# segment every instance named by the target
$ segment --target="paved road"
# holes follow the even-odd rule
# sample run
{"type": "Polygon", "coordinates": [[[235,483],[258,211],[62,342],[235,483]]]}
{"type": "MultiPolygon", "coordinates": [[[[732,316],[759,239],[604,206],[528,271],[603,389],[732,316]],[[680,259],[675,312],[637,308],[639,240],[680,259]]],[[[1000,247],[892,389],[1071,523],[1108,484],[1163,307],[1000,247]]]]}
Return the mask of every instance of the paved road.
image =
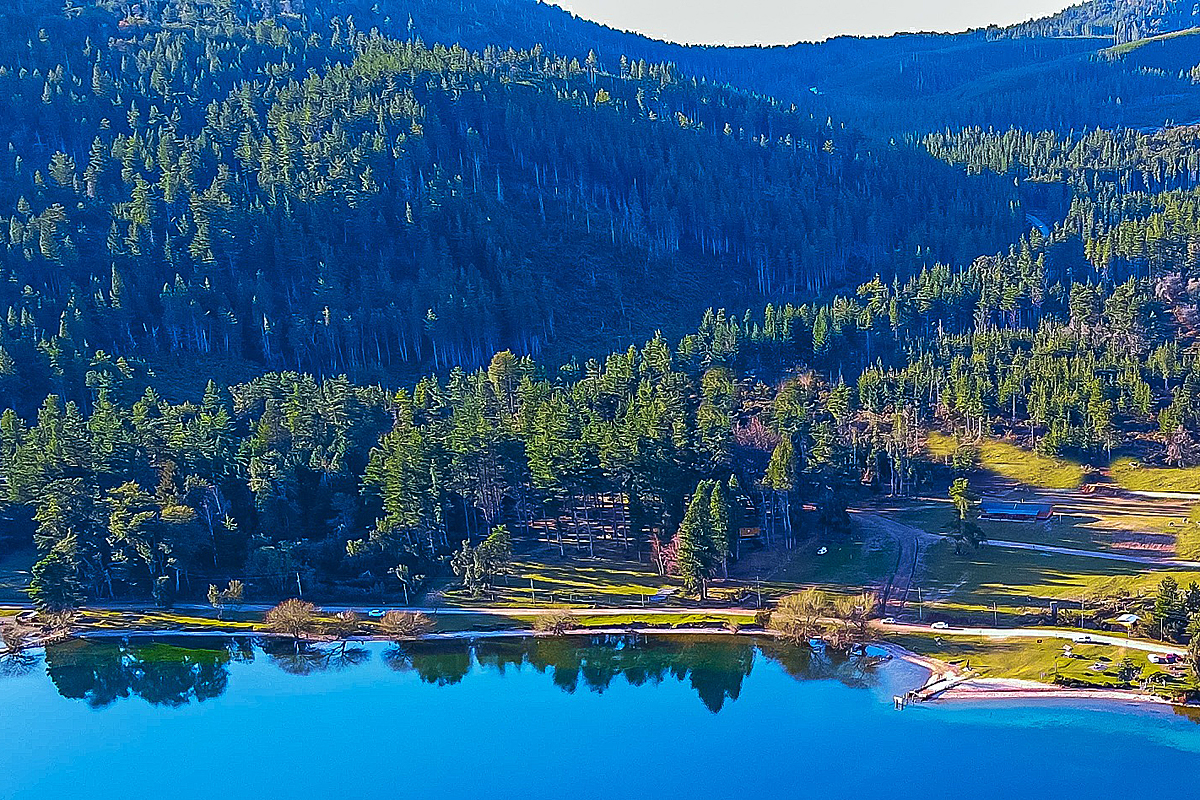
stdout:
{"type": "Polygon", "coordinates": [[[1031,543],[1000,540],[988,540],[985,545],[1010,549],[1028,550],[1056,554],[1100,559],[1114,561],[1150,565],[1162,568],[1200,569],[1200,562],[1112,552],[1080,549],[1031,543]]]}
{"type": "MultiPolygon", "coordinates": [[[[1082,643],[1098,643],[1157,653],[1171,653],[1181,656],[1186,656],[1186,648],[1166,644],[1097,633],[1086,632],[1069,629],[1041,628],[1016,628],[952,627],[936,630],[936,635],[944,637],[967,636],[1000,639],[1012,638],[1061,639],[1082,643]]],[[[927,625],[887,624],[881,623],[876,626],[885,632],[908,633],[919,631],[926,633],[931,630],[927,625]]]]}
{"type": "MultiPolygon", "coordinates": [[[[533,616],[560,609],[547,607],[509,607],[495,606],[462,608],[445,606],[435,607],[416,607],[397,605],[318,605],[318,612],[332,614],[349,609],[364,614],[371,610],[417,612],[430,615],[441,614],[517,617],[533,616]]],[[[602,608],[572,607],[567,610],[594,616],[682,616],[711,613],[754,613],[754,608],[726,607],[609,607],[602,608]]],[[[83,608],[151,613],[160,610],[151,606],[120,603],[93,603],[83,608]]],[[[207,604],[182,603],[173,605],[171,610],[197,612],[215,617],[214,609],[207,604]]],[[[251,604],[242,604],[237,611],[264,613],[272,608],[272,604],[251,604]]],[[[32,609],[33,605],[26,603],[0,603],[0,607],[9,608],[32,609]]]]}

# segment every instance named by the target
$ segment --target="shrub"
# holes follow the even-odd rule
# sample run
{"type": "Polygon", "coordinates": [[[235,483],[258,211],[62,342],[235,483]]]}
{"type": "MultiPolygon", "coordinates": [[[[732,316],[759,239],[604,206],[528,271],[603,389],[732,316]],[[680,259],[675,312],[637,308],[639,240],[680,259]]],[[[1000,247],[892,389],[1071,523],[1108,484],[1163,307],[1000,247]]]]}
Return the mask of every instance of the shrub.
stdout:
{"type": "Polygon", "coordinates": [[[389,611],[380,620],[378,624],[380,632],[391,639],[401,639],[418,638],[432,631],[434,627],[433,621],[425,614],[418,612],[389,611]]]}
{"type": "Polygon", "coordinates": [[[538,616],[533,623],[535,631],[555,635],[561,635],[577,626],[574,615],[568,609],[553,609],[538,616]]]}
{"type": "Polygon", "coordinates": [[[828,597],[821,590],[811,589],[787,595],[781,599],[770,615],[767,628],[790,642],[801,642],[822,634],[821,619],[830,605],[828,597]]]}
{"type": "Polygon", "coordinates": [[[0,626],[0,638],[8,654],[16,654],[33,645],[33,631],[15,624],[0,626]]]}
{"type": "Polygon", "coordinates": [[[271,631],[291,636],[295,639],[300,639],[317,631],[316,608],[312,603],[297,599],[289,599],[279,604],[267,612],[265,619],[266,628],[271,631]]]}
{"type": "Polygon", "coordinates": [[[340,640],[344,640],[357,633],[360,625],[360,618],[358,614],[352,610],[343,610],[337,614],[331,622],[327,624],[327,630],[329,634],[340,640]]]}

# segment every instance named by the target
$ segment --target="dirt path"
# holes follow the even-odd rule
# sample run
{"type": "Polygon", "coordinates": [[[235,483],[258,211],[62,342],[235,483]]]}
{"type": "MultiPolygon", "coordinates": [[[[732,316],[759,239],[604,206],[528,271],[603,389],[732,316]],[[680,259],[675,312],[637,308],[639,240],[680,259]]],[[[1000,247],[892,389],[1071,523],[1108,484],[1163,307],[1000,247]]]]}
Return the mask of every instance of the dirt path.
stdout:
{"type": "Polygon", "coordinates": [[[921,553],[933,542],[941,538],[913,526],[902,523],[883,515],[859,509],[850,510],[855,523],[870,531],[896,542],[899,549],[896,565],[881,587],[881,608],[884,616],[895,616],[902,613],[912,587],[920,576],[922,565],[921,553]]]}
{"type": "MultiPolygon", "coordinates": [[[[473,615],[515,617],[534,616],[560,609],[543,606],[520,607],[498,606],[455,607],[451,606],[356,605],[329,604],[316,606],[319,614],[333,614],[347,610],[365,614],[371,611],[391,611],[416,612],[431,615],[473,615]]],[[[754,613],[752,608],[720,606],[674,607],[651,607],[632,606],[595,608],[583,607],[571,607],[566,610],[589,616],[661,616],[665,617],[695,615],[714,613],[754,613]]],[[[159,612],[163,610],[142,604],[110,603],[90,603],[81,610],[92,609],[131,612],[159,612]]],[[[205,616],[216,616],[211,605],[195,603],[177,603],[168,610],[198,612],[205,616]]],[[[237,608],[239,612],[264,613],[274,607],[274,604],[248,603],[237,608]]],[[[33,610],[32,603],[0,603],[0,608],[33,610]]]]}

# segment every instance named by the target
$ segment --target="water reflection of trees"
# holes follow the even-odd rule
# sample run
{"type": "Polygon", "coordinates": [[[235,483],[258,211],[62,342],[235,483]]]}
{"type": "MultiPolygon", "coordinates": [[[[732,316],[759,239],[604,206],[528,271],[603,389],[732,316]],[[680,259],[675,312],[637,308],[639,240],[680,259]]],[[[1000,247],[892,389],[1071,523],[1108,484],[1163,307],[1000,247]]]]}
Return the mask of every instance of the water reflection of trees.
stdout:
{"type": "Polygon", "coordinates": [[[758,655],[779,663],[788,674],[798,679],[834,678],[851,685],[863,685],[867,675],[860,659],[815,655],[808,649],[771,641],[754,641],[736,637],[694,637],[574,636],[570,637],[482,640],[474,643],[462,642],[415,643],[391,647],[383,656],[384,663],[397,671],[413,671],[426,683],[441,685],[458,683],[469,673],[473,659],[483,669],[499,672],[527,667],[549,675],[554,685],[571,694],[581,688],[601,694],[618,678],[634,686],[658,684],[670,679],[689,684],[710,711],[719,712],[726,702],[737,699],[758,655]]]}
{"type": "Polygon", "coordinates": [[[266,639],[261,646],[270,663],[289,674],[299,676],[311,675],[316,673],[345,670],[365,663],[370,660],[370,651],[365,647],[343,643],[331,646],[324,646],[284,639],[266,639]]]}
{"type": "Polygon", "coordinates": [[[84,700],[93,707],[105,707],[122,698],[139,697],[154,705],[179,706],[220,696],[227,690],[229,676],[228,665],[232,660],[253,659],[255,653],[249,643],[214,638],[189,640],[186,646],[151,640],[111,640],[97,641],[69,640],[47,645],[44,655],[47,673],[62,697],[84,700]]]}
{"type": "Polygon", "coordinates": [[[0,679],[20,677],[32,673],[40,663],[40,657],[27,652],[19,652],[17,653],[10,653],[0,657],[0,679]]]}
{"type": "MultiPolygon", "coordinates": [[[[632,635],[417,642],[388,646],[381,652],[381,661],[393,670],[413,673],[426,683],[443,687],[463,681],[473,668],[497,672],[530,668],[548,676],[554,685],[571,694],[581,689],[602,694],[619,678],[634,687],[676,681],[688,685],[711,712],[718,713],[728,701],[736,700],[757,659],[766,657],[796,679],[835,679],[852,686],[866,685],[870,675],[863,659],[813,653],[808,647],[732,636],[680,637],[641,637],[632,635]]],[[[150,640],[70,640],[47,646],[44,657],[47,672],[62,697],[84,700],[93,707],[105,707],[122,698],[139,697],[155,705],[178,706],[219,696],[228,688],[230,663],[253,660],[260,651],[268,663],[290,675],[300,676],[354,668],[370,661],[371,649],[354,644],[316,645],[271,638],[255,644],[248,639],[188,639],[185,644],[150,640]]],[[[10,668],[14,673],[33,667],[17,665],[10,668]]]]}

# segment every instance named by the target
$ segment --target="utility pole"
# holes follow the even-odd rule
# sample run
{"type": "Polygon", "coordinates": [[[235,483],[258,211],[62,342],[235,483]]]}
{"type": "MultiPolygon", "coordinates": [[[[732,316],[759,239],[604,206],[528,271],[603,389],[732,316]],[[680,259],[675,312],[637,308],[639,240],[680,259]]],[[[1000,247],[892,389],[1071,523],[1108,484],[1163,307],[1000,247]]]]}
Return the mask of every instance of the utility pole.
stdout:
{"type": "Polygon", "coordinates": [[[299,570],[296,573],[296,578],[298,590],[298,595],[302,598],[303,594],[299,570]]]}

